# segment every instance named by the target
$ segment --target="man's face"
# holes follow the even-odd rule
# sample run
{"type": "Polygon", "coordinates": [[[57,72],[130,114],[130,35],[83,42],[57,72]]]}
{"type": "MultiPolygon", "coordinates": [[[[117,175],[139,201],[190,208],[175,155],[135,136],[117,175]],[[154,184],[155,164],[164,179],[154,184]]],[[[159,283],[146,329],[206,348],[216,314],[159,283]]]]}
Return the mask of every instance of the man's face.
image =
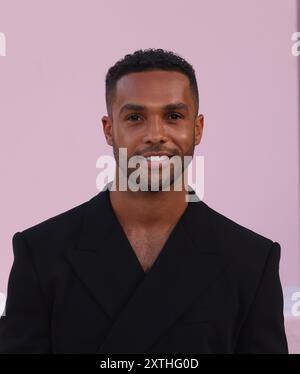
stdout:
{"type": "MultiPolygon", "coordinates": [[[[117,165],[119,165],[119,148],[127,148],[127,163],[131,156],[148,156],[152,154],[163,153],[170,157],[179,156],[184,166],[184,156],[193,156],[194,146],[200,143],[203,129],[203,115],[196,116],[194,103],[188,77],[181,73],[172,71],[154,70],[127,74],[118,80],[116,88],[116,96],[112,106],[112,118],[106,116],[102,118],[103,127],[107,143],[112,146],[117,165]]],[[[160,190],[164,184],[162,177],[162,168],[168,164],[157,164],[153,159],[145,164],[149,170],[149,176],[146,183],[150,186],[151,180],[150,168],[160,174],[158,175],[160,190]]],[[[177,177],[171,162],[170,186],[177,177]]],[[[128,178],[135,169],[127,168],[128,178]]]]}

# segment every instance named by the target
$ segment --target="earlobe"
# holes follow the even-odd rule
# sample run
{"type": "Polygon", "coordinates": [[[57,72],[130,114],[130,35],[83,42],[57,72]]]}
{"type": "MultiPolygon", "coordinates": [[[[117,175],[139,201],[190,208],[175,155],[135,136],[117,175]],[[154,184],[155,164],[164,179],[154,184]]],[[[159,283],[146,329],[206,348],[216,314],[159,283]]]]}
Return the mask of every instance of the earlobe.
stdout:
{"type": "Polygon", "coordinates": [[[108,116],[103,116],[102,118],[103,130],[106,140],[107,144],[111,146],[113,145],[112,140],[112,125],[110,120],[108,116]]]}
{"type": "Polygon", "coordinates": [[[198,145],[200,143],[202,136],[204,124],[204,118],[202,114],[200,114],[195,120],[195,130],[194,128],[195,134],[194,132],[195,138],[195,145],[198,145]]]}

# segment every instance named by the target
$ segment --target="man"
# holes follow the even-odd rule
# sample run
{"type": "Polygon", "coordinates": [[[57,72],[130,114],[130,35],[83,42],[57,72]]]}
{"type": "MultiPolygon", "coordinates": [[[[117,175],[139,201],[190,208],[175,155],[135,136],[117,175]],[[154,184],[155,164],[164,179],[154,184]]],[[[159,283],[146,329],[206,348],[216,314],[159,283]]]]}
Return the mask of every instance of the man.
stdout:
{"type": "Polygon", "coordinates": [[[0,334],[0,352],[21,353],[289,353],[284,328],[282,290],[279,275],[280,245],[232,221],[211,208],[204,201],[188,202],[186,186],[178,190],[174,188],[175,182],[182,179],[186,169],[183,162],[179,174],[171,159],[176,156],[181,160],[193,155],[195,145],[199,144],[203,133],[203,115],[198,115],[198,90],[193,67],[181,57],[171,52],[151,49],[137,51],[116,63],[108,72],[106,78],[106,100],[108,115],[101,118],[107,143],[112,146],[117,165],[121,164],[118,151],[122,148],[127,150],[127,162],[133,157],[147,159],[141,168],[148,173],[141,174],[135,186],[151,187],[154,181],[158,189],[146,188],[121,190],[118,186],[125,174],[128,179],[138,170],[134,167],[116,168],[114,191],[111,185],[83,204],[14,235],[13,239],[14,261],[9,280],[5,318],[1,317],[0,334]],[[163,172],[169,166],[169,179],[165,178],[163,172]]]}

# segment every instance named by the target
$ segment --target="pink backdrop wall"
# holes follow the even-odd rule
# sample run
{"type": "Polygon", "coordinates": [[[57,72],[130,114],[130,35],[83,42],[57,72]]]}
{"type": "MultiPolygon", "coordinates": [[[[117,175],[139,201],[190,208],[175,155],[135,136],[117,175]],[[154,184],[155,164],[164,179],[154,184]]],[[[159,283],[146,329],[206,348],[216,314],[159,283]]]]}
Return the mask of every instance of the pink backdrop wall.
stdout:
{"type": "Polygon", "coordinates": [[[151,1],[131,0],[122,1],[80,0],[0,0],[0,31],[5,33],[7,40],[7,57],[0,57],[0,169],[1,175],[0,214],[0,292],[6,293],[7,280],[13,258],[11,240],[13,234],[85,201],[98,192],[96,188],[96,159],[103,154],[112,155],[111,148],[106,145],[102,133],[101,116],[106,113],[104,97],[104,80],[107,69],[118,59],[139,48],[158,47],[173,50],[189,60],[197,70],[200,98],[200,110],[205,116],[204,138],[196,153],[205,156],[205,201],[215,209],[244,225],[280,243],[282,248],[281,277],[285,292],[285,305],[290,305],[290,290],[300,289],[299,210],[299,159],[297,58],[291,55],[291,36],[297,29],[296,0],[191,0],[183,2],[178,0],[151,1]]]}

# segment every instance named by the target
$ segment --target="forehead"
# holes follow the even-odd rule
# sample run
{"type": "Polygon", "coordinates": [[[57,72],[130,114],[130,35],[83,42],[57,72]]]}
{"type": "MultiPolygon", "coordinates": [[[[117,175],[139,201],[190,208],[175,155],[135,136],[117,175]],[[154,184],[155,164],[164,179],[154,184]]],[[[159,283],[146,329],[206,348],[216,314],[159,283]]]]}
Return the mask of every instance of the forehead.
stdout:
{"type": "Polygon", "coordinates": [[[117,83],[116,88],[115,108],[118,108],[128,101],[150,106],[159,106],[179,101],[184,102],[188,105],[192,105],[192,96],[188,77],[182,73],[175,71],[170,71],[154,70],[156,71],[137,72],[128,74],[120,78],[117,83]]]}

